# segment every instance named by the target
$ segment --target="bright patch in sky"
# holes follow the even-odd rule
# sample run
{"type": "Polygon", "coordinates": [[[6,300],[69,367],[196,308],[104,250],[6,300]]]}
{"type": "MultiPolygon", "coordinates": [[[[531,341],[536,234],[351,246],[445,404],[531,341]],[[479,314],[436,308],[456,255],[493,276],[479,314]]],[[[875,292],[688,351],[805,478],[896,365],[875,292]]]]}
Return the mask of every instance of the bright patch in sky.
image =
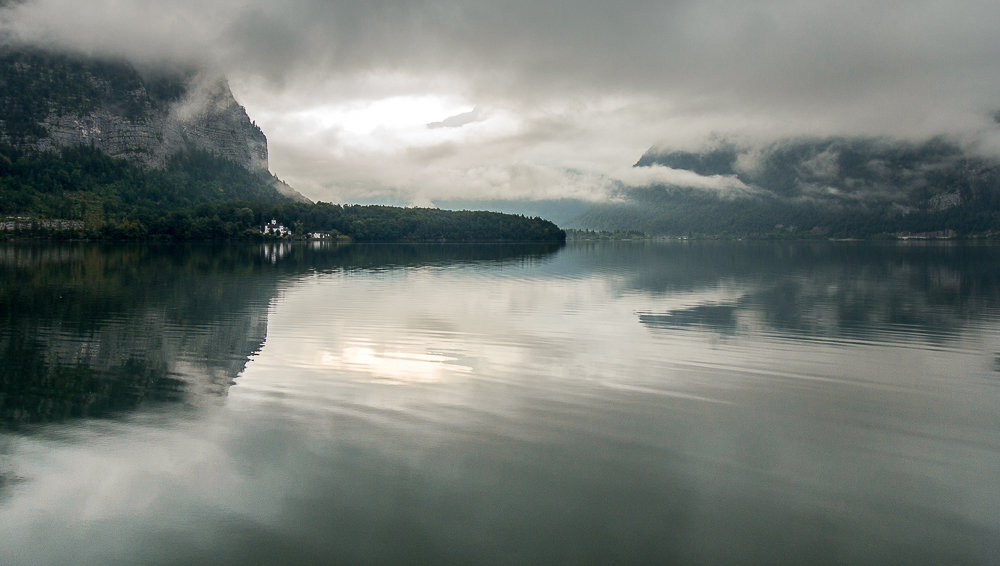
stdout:
{"type": "Polygon", "coordinates": [[[351,102],[343,105],[319,107],[305,111],[314,117],[317,126],[323,129],[335,129],[351,135],[372,135],[380,132],[412,135],[428,130],[427,124],[455,115],[471,111],[472,105],[464,105],[448,97],[432,95],[398,96],[389,98],[351,102]]]}

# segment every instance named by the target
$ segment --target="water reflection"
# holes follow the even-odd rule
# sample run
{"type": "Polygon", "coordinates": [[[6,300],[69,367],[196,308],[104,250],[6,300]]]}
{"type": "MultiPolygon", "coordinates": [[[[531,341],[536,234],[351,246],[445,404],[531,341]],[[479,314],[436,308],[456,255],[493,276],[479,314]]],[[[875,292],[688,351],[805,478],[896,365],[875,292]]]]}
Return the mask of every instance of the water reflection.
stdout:
{"type": "Polygon", "coordinates": [[[626,287],[660,296],[681,293],[702,293],[704,302],[660,312],[638,312],[639,322],[660,329],[706,328],[731,336],[739,328],[779,332],[790,337],[864,339],[877,339],[881,333],[903,332],[921,335],[931,341],[947,340],[971,321],[1000,307],[1000,247],[986,245],[972,246],[913,244],[855,244],[829,243],[759,244],[692,243],[627,249],[622,253],[593,259],[605,263],[635,253],[644,257],[638,272],[629,277],[626,287]]]}
{"type": "MultiPolygon", "coordinates": [[[[49,245],[12,244],[0,246],[0,389],[0,426],[9,427],[75,418],[113,416],[140,406],[172,401],[194,405],[224,396],[233,380],[266,341],[268,306],[283,283],[315,272],[472,264],[502,265],[541,261],[560,246],[463,245],[459,246],[349,246],[276,243],[259,246],[49,245]]],[[[423,367],[434,367],[439,361],[392,356],[363,356],[357,352],[344,363],[367,364],[377,374],[399,374],[423,367]]]]}
{"type": "Polygon", "coordinates": [[[370,375],[374,378],[395,381],[401,383],[430,383],[442,381],[449,375],[471,373],[473,368],[454,363],[460,358],[433,354],[398,351],[381,351],[372,346],[351,345],[343,349],[339,354],[327,351],[321,352],[317,365],[327,370],[342,370],[370,375]]]}
{"type": "Polygon", "coordinates": [[[654,328],[665,328],[672,329],[690,327],[704,328],[711,329],[724,334],[735,334],[738,324],[738,304],[706,304],[672,310],[663,314],[639,313],[639,322],[654,328]]]}
{"type": "Polygon", "coordinates": [[[67,245],[61,246],[12,245],[0,248],[0,307],[4,313],[0,326],[0,423],[7,427],[78,417],[114,415],[146,403],[169,401],[197,402],[207,396],[222,396],[249,356],[261,347],[266,333],[266,309],[274,284],[253,280],[259,272],[247,250],[175,247],[67,245]]]}
{"type": "MultiPolygon", "coordinates": [[[[829,244],[687,243],[578,246],[559,248],[432,246],[133,247],[31,246],[1,256],[4,281],[29,281],[25,289],[4,289],[2,340],[29,370],[32,392],[45,389],[62,368],[87,367],[91,390],[108,382],[130,393],[118,408],[41,413],[6,423],[0,442],[0,564],[385,563],[988,564],[998,549],[1000,442],[998,436],[1000,317],[995,248],[829,244]],[[59,421],[67,414],[117,416],[59,421]],[[82,305],[56,304],[70,292],[82,305]]],[[[52,392],[49,406],[71,396],[52,392]]]]}

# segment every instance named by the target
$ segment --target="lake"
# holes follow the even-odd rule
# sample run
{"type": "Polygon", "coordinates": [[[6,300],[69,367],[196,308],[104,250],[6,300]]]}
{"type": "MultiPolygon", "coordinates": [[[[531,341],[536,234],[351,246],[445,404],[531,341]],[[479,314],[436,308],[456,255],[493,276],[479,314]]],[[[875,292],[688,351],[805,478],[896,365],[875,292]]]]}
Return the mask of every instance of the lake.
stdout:
{"type": "Polygon", "coordinates": [[[203,245],[0,244],[0,560],[1,564],[990,564],[1000,556],[1000,246],[946,243],[623,242],[558,246],[474,245],[381,246],[309,244],[203,245]]]}

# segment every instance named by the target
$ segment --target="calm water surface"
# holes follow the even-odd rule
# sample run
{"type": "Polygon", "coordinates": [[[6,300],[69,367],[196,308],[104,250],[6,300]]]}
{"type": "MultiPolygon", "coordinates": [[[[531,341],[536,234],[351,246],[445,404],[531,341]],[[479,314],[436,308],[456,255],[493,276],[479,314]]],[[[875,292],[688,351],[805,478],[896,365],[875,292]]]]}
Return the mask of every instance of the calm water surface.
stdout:
{"type": "Polygon", "coordinates": [[[665,243],[527,247],[513,246],[198,246],[0,245],[0,564],[322,564],[327,563],[526,564],[996,564],[1000,547],[1000,246],[907,244],[665,243]]]}

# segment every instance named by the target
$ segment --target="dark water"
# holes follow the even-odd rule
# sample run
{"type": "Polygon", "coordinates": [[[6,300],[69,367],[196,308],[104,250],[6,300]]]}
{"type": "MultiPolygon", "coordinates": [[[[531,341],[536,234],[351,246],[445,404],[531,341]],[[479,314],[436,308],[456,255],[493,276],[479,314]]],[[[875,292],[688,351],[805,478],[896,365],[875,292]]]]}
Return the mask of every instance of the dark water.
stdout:
{"type": "Polygon", "coordinates": [[[1000,553],[1000,247],[967,245],[678,243],[526,247],[512,246],[0,246],[0,564],[443,564],[995,564],[1000,553]]]}

